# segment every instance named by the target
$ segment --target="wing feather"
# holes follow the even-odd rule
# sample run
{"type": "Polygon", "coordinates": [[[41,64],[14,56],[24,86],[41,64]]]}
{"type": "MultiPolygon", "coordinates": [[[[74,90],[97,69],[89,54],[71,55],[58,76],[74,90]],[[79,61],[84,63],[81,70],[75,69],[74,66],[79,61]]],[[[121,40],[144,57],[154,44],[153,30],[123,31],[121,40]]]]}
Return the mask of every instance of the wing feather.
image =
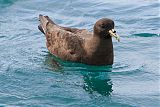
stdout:
{"type": "Polygon", "coordinates": [[[84,40],[79,36],[75,34],[65,30],[61,29],[55,25],[53,26],[47,25],[51,27],[47,27],[46,37],[47,41],[47,47],[51,54],[55,54],[53,55],[60,57],[62,59],[68,60],[75,61],[80,59],[84,53],[84,47],[83,49],[84,40]]]}

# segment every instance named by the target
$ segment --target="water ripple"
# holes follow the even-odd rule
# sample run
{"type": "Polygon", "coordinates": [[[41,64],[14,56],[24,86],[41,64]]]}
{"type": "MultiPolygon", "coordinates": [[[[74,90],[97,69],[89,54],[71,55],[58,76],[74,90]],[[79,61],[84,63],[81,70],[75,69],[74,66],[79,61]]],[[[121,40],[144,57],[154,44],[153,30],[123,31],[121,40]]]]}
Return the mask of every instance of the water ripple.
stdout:
{"type": "Polygon", "coordinates": [[[56,0],[53,1],[49,0],[4,0],[0,0],[0,77],[0,106],[65,106],[71,106],[75,107],[84,106],[86,107],[99,106],[123,107],[121,106],[133,107],[146,106],[144,107],[158,106],[159,96],[159,85],[159,52],[159,19],[158,14],[159,4],[157,0],[136,0],[132,2],[128,0],[116,0],[112,1],[98,0],[60,0],[62,1],[56,0]],[[115,22],[117,32],[121,37],[121,42],[117,42],[113,39],[115,59],[113,66],[91,66],[83,64],[68,62],[63,61],[59,59],[53,60],[54,56],[50,55],[45,44],[45,37],[37,28],[39,23],[38,18],[39,14],[49,15],[57,24],[70,27],[85,28],[93,31],[93,25],[99,18],[106,17],[113,19],[115,22]]]}
{"type": "Polygon", "coordinates": [[[160,37],[160,35],[158,34],[145,33],[141,33],[137,34],[134,34],[134,36],[143,37],[160,37]]]}

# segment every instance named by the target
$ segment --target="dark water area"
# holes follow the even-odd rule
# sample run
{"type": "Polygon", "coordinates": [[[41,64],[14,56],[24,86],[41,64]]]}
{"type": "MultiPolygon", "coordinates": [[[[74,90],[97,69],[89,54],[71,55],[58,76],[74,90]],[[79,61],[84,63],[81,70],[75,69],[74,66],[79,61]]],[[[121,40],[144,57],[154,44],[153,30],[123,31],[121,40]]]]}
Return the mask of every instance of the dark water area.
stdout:
{"type": "Polygon", "coordinates": [[[27,106],[36,107],[160,107],[160,37],[159,33],[160,23],[159,0],[136,0],[132,1],[128,0],[113,0],[115,1],[107,0],[0,0],[0,107],[29,107],[27,106]],[[115,22],[117,32],[121,37],[121,42],[117,42],[114,38],[113,41],[115,58],[113,66],[104,66],[100,67],[62,61],[49,54],[45,44],[45,37],[37,28],[39,23],[38,18],[38,14],[48,15],[57,23],[63,26],[82,28],[88,29],[91,31],[94,24],[97,20],[103,17],[107,17],[113,19],[115,22]],[[56,62],[52,60],[56,58],[56,62]]]}

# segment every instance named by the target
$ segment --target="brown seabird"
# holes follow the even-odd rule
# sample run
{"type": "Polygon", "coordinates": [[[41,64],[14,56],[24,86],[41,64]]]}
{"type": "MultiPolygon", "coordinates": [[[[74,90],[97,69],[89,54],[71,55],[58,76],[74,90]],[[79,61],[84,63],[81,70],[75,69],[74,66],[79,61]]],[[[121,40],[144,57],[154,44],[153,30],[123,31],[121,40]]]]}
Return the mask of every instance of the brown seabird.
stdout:
{"type": "Polygon", "coordinates": [[[77,62],[92,65],[112,65],[113,63],[114,55],[113,50],[112,37],[115,37],[119,42],[119,37],[114,29],[114,21],[110,19],[106,18],[101,19],[96,22],[93,28],[93,32],[89,32],[89,31],[85,29],[81,29],[65,27],[60,26],[56,24],[47,16],[39,15],[40,24],[38,27],[41,32],[45,34],[46,38],[46,45],[50,53],[58,57],[63,60],[77,62]]]}

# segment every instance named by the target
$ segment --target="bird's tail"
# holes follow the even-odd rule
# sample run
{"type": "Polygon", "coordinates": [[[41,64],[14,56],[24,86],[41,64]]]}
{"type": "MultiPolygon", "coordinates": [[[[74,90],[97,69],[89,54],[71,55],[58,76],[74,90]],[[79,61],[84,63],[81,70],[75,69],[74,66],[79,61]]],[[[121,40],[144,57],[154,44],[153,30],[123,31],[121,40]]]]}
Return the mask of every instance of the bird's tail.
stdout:
{"type": "Polygon", "coordinates": [[[40,14],[39,16],[40,26],[39,24],[38,28],[41,32],[45,34],[47,30],[47,25],[50,24],[48,23],[55,24],[48,16],[44,16],[40,14]]]}

